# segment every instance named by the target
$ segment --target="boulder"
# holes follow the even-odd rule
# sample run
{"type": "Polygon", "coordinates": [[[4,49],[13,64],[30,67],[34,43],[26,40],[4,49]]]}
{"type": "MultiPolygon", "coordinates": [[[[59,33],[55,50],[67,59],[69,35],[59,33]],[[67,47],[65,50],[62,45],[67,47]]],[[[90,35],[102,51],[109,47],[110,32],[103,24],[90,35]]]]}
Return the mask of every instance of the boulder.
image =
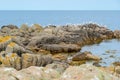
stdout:
{"type": "Polygon", "coordinates": [[[1,68],[0,67],[0,72],[1,70],[0,75],[0,80],[52,80],[56,79],[60,77],[60,74],[55,70],[48,68],[39,67],[31,66],[31,67],[24,69],[23,69],[19,71],[14,70],[16,69],[10,68],[3,68],[5,67],[1,68]]]}
{"type": "Polygon", "coordinates": [[[12,68],[2,67],[0,67],[0,80],[18,80],[16,77],[12,76],[12,73],[16,72],[16,70],[12,68]]]}
{"type": "Polygon", "coordinates": [[[46,66],[48,64],[52,63],[53,61],[51,57],[46,55],[47,56],[42,55],[44,56],[32,54],[27,53],[23,54],[20,56],[19,56],[15,53],[14,53],[7,55],[5,54],[7,53],[2,52],[2,54],[0,56],[0,61],[2,66],[11,67],[12,67],[18,70],[32,66],[46,66]]]}
{"type": "Polygon", "coordinates": [[[84,64],[80,66],[71,66],[68,68],[66,70],[62,75],[60,79],[58,80],[119,80],[119,78],[107,72],[102,70],[97,67],[93,66],[89,64],[84,64]]]}
{"type": "Polygon", "coordinates": [[[72,58],[73,61],[77,61],[88,60],[98,60],[102,59],[94,55],[93,56],[91,52],[88,52],[86,51],[82,53],[80,52],[74,55],[72,58]]]}
{"type": "Polygon", "coordinates": [[[30,79],[37,80],[52,80],[58,78],[59,78],[60,74],[56,71],[52,69],[40,67],[36,67],[32,66],[26,69],[23,69],[19,71],[18,72],[13,74],[15,76],[20,80],[32,80],[30,79]]]}

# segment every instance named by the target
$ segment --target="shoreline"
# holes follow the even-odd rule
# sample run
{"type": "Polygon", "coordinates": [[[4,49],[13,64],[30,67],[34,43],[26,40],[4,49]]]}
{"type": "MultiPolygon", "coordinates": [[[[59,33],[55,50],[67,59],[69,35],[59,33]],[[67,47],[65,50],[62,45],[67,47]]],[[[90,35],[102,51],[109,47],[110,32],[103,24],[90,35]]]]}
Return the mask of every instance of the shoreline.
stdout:
{"type": "MultiPolygon", "coordinates": [[[[29,68],[27,67],[35,66],[44,67],[51,64],[56,64],[56,62],[58,66],[62,64],[63,65],[62,67],[65,68],[66,69],[71,66],[79,65],[83,64],[85,67],[84,62],[91,60],[95,61],[99,61],[100,59],[100,57],[94,55],[90,52],[84,51],[86,52],[81,53],[80,51],[82,47],[86,45],[99,43],[103,41],[103,40],[114,39],[119,39],[120,37],[120,31],[118,30],[113,31],[103,26],[98,25],[93,23],[87,23],[89,24],[77,25],[66,25],[58,27],[54,25],[49,25],[49,26],[44,28],[40,25],[37,24],[33,24],[30,28],[28,25],[24,24],[19,28],[18,27],[14,25],[10,25],[2,26],[0,30],[0,62],[2,67],[12,67],[18,70],[23,70],[29,68]],[[71,53],[76,53],[72,55],[72,61],[69,62],[67,59],[69,55],[68,54],[71,53]],[[74,63],[74,61],[78,62],[79,63],[74,63]],[[63,67],[63,66],[67,66],[65,67],[63,67]]],[[[113,66],[112,69],[114,68],[113,66]]]]}

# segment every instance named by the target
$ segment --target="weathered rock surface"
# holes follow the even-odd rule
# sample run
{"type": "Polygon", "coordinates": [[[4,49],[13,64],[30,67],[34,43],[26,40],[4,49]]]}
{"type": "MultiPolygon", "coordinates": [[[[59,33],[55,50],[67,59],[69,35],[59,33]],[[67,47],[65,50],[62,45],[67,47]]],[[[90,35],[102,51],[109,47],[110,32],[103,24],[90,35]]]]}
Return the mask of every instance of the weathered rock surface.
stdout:
{"type": "Polygon", "coordinates": [[[0,67],[0,80],[17,80],[17,78],[13,76],[12,77],[12,73],[16,72],[16,70],[12,68],[0,67]]]}
{"type": "Polygon", "coordinates": [[[94,55],[93,56],[91,52],[89,52],[86,51],[82,53],[80,52],[74,55],[72,59],[73,61],[77,61],[88,60],[100,60],[100,58],[94,55]]]}
{"type": "Polygon", "coordinates": [[[73,66],[72,68],[72,66],[67,69],[63,74],[59,80],[118,80],[120,79],[116,77],[111,74],[104,71],[98,68],[91,65],[89,65],[83,64],[85,65],[77,66],[73,66]]]}
{"type": "Polygon", "coordinates": [[[39,48],[40,46],[42,50],[43,49],[51,52],[51,53],[55,53],[66,52],[75,52],[80,51],[81,48],[77,45],[73,44],[46,44],[44,45],[40,45],[39,48]]]}
{"type": "Polygon", "coordinates": [[[45,67],[48,68],[50,68],[55,70],[59,72],[61,75],[69,66],[69,65],[65,63],[51,63],[53,64],[49,64],[45,67]]]}
{"type": "MultiPolygon", "coordinates": [[[[119,36],[119,35],[118,31],[114,31],[114,32],[102,26],[96,24],[90,23],[89,24],[77,25],[73,25],[57,26],[51,25],[47,27],[44,28],[38,24],[34,24],[31,26],[29,26],[25,24],[21,25],[20,29],[16,26],[12,25],[3,26],[0,30],[0,54],[1,56],[0,61],[1,61],[0,63],[4,64],[5,66],[12,67],[19,69],[25,68],[31,66],[44,66],[52,62],[52,61],[51,57],[46,57],[48,58],[41,56],[41,55],[49,53],[52,55],[60,53],[69,53],[76,52],[80,51],[81,47],[85,45],[97,43],[101,42],[103,40],[107,39],[118,38],[119,36]],[[27,53],[29,54],[26,54],[27,53]]],[[[91,54],[79,54],[81,55],[77,55],[75,59],[74,57],[73,60],[77,59],[82,60],[86,59],[91,60],[91,59],[95,60],[99,59],[94,56],[91,56],[91,54]],[[83,55],[84,57],[84,58],[82,57],[83,55]]],[[[55,56],[58,57],[60,56],[55,56]]]]}
{"type": "Polygon", "coordinates": [[[111,74],[104,70],[91,65],[89,65],[83,64],[85,65],[77,66],[72,66],[68,67],[61,75],[58,71],[60,71],[56,69],[55,70],[55,66],[53,66],[54,68],[54,69],[53,69],[49,67],[38,67],[32,66],[28,68],[20,70],[21,71],[16,71],[15,69],[11,68],[6,68],[4,67],[0,68],[0,80],[119,80],[119,78],[114,75],[111,74]]]}
{"type": "Polygon", "coordinates": [[[115,30],[114,33],[115,38],[120,38],[120,30],[115,30]]]}
{"type": "Polygon", "coordinates": [[[21,54],[23,55],[19,56],[15,53],[9,54],[11,55],[5,55],[4,53],[2,54],[1,54],[0,58],[1,66],[12,67],[18,70],[32,66],[44,66],[53,62],[52,58],[49,56],[44,56],[32,54],[25,53],[27,54],[21,54]]]}
{"type": "Polygon", "coordinates": [[[79,25],[73,25],[57,26],[51,25],[45,28],[43,28],[38,24],[33,24],[31,27],[26,25],[26,24],[21,25],[21,27],[19,28],[17,28],[13,25],[3,26],[0,31],[0,35],[3,36],[15,36],[17,37],[16,40],[21,44],[28,48],[32,50],[34,50],[33,46],[34,47],[38,49],[43,49],[49,51],[58,53],[61,52],[74,52],[74,51],[78,52],[83,45],[96,43],[100,42],[105,39],[110,39],[115,37],[119,33],[116,33],[102,26],[96,24],[90,23],[89,24],[79,25]],[[63,43],[66,45],[61,45],[61,43],[63,43]],[[73,45],[77,45],[76,47],[73,45]],[[17,38],[19,39],[18,41],[17,38]]]}
{"type": "Polygon", "coordinates": [[[0,68],[0,72],[1,70],[0,75],[0,80],[53,80],[60,77],[60,74],[56,71],[50,68],[36,67],[33,66],[29,67],[29,68],[18,71],[14,70],[16,69],[10,68],[0,68]]]}
{"type": "MultiPolygon", "coordinates": [[[[57,27],[48,27],[43,30],[39,35],[32,37],[30,42],[27,47],[29,47],[29,48],[33,46],[37,47],[38,48],[43,49],[54,52],[54,51],[63,52],[69,52],[69,50],[62,50],[66,47],[60,45],[62,44],[60,43],[64,43],[66,46],[70,44],[73,45],[71,44],[82,46],[87,44],[91,44],[100,42],[105,39],[110,39],[114,37],[114,32],[113,32],[110,30],[104,27],[99,26],[99,25],[94,24],[90,23],[92,24],[78,25],[69,25],[57,27]],[[57,50],[54,48],[57,47],[57,50]]],[[[71,48],[71,52],[74,51],[72,52],[76,51],[76,52],[81,49],[78,46],[77,48],[73,50],[71,48]]],[[[70,45],[69,47],[71,47],[70,45]]]]}

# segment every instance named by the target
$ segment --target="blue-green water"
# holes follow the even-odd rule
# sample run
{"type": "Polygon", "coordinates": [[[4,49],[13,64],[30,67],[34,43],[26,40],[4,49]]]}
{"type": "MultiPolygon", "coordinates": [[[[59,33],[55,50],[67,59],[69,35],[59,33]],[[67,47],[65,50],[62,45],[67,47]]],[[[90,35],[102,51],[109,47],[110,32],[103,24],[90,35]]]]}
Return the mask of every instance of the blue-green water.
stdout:
{"type": "Polygon", "coordinates": [[[120,41],[115,39],[111,40],[104,41],[99,44],[97,44],[85,46],[82,48],[81,52],[88,51],[93,52],[91,53],[97,56],[102,58],[102,61],[101,59],[100,64],[103,66],[107,66],[112,65],[113,62],[118,61],[120,62],[120,41]]]}

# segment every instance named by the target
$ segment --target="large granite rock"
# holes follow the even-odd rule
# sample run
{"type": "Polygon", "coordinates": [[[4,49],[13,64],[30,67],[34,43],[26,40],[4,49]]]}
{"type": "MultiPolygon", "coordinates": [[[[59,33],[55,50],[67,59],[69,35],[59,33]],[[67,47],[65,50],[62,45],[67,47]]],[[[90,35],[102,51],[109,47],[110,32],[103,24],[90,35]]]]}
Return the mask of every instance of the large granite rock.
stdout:
{"type": "Polygon", "coordinates": [[[84,64],[85,65],[77,66],[70,66],[60,74],[59,71],[62,70],[62,66],[57,66],[57,69],[55,65],[54,65],[51,67],[38,67],[32,66],[28,68],[17,71],[15,69],[11,68],[4,67],[0,67],[0,80],[119,80],[119,77],[115,76],[115,75],[110,73],[103,69],[96,67],[92,65],[84,64]],[[59,67],[60,69],[60,70],[58,69],[59,67]]]}
{"type": "Polygon", "coordinates": [[[32,66],[26,69],[21,70],[13,74],[13,75],[19,79],[20,80],[32,80],[30,79],[35,80],[52,80],[58,78],[59,78],[60,74],[56,71],[52,69],[49,68],[37,67],[32,66]]]}
{"type": "Polygon", "coordinates": [[[11,75],[13,74],[13,73],[17,71],[13,68],[0,67],[0,80],[17,80],[17,78],[11,75]]]}
{"type": "Polygon", "coordinates": [[[52,58],[49,56],[44,56],[32,54],[25,53],[27,54],[21,54],[23,55],[19,56],[15,53],[13,53],[9,55],[5,55],[3,51],[3,54],[0,55],[0,58],[1,66],[12,67],[18,70],[32,66],[44,66],[53,62],[52,58]]]}
{"type": "Polygon", "coordinates": [[[18,71],[14,70],[16,69],[10,68],[0,68],[0,72],[1,70],[0,75],[0,80],[53,80],[60,77],[60,74],[56,71],[52,69],[49,68],[37,67],[32,66],[30,67],[29,68],[18,71]]]}
{"type": "Polygon", "coordinates": [[[63,74],[59,80],[119,80],[119,78],[113,75],[98,68],[94,66],[90,65],[89,65],[83,64],[85,65],[77,66],[71,66],[68,68],[67,69],[63,74]]]}

